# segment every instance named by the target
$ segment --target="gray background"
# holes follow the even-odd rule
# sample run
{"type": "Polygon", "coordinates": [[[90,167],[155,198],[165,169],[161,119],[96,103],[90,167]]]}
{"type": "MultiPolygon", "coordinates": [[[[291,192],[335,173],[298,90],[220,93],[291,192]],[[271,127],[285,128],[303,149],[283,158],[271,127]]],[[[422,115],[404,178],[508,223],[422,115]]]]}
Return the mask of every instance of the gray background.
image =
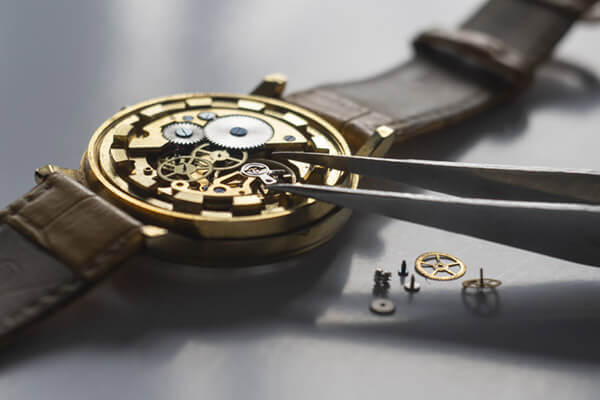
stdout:
{"type": "MultiPolygon", "coordinates": [[[[597,398],[600,356],[600,273],[598,269],[387,218],[357,213],[338,238],[309,254],[278,265],[285,272],[253,277],[211,276],[191,267],[173,266],[142,256],[80,301],[36,327],[0,353],[0,397],[8,399],[189,399],[234,398],[255,399],[360,398],[440,395],[455,398],[597,398]],[[412,263],[418,253],[438,249],[461,257],[468,265],[467,277],[475,277],[480,266],[504,283],[493,300],[499,306],[495,314],[482,316],[469,306],[474,299],[461,297],[460,281],[446,283],[421,281],[424,289],[412,298],[404,293],[395,277],[390,294],[399,309],[393,317],[376,317],[368,312],[374,267],[397,268],[402,258],[412,263]]],[[[94,129],[122,106],[153,97],[188,91],[248,92],[266,72],[283,71],[290,77],[289,92],[322,83],[368,76],[410,57],[409,39],[421,29],[434,26],[454,27],[480,3],[475,0],[401,2],[295,1],[38,1],[14,1],[0,3],[0,120],[3,126],[0,153],[0,205],[5,205],[31,188],[33,169],[49,162],[75,168],[94,129]]],[[[394,149],[393,156],[497,163],[599,169],[600,77],[599,28],[584,24],[575,28],[558,49],[555,59],[541,70],[533,87],[515,102],[456,127],[424,137],[394,149]]]]}

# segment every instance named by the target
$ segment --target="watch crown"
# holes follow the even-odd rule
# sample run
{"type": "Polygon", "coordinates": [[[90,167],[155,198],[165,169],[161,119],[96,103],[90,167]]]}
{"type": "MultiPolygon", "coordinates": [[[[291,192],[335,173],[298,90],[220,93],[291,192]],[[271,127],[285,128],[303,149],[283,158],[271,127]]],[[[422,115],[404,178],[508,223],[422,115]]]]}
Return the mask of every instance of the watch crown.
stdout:
{"type": "Polygon", "coordinates": [[[60,166],[48,164],[35,170],[34,178],[37,184],[42,183],[46,178],[52,174],[56,173],[60,173],[67,176],[76,181],[82,183],[82,179],[80,171],[72,169],[60,167],[60,166]]]}
{"type": "Polygon", "coordinates": [[[262,81],[250,94],[256,95],[276,98],[280,98],[285,88],[287,82],[287,78],[285,75],[278,73],[274,73],[265,76],[262,81]]]}

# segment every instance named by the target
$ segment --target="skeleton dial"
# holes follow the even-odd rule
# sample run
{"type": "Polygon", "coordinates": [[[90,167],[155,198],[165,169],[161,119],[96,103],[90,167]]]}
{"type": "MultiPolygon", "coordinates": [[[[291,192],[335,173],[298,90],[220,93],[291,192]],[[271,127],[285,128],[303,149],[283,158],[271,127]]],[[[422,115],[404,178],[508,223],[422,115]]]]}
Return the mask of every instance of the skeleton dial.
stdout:
{"type": "MultiPolygon", "coordinates": [[[[349,154],[348,146],[340,136],[313,116],[285,103],[260,97],[228,95],[187,95],[160,99],[132,107],[119,114],[109,126],[97,132],[90,147],[96,149],[101,170],[111,190],[121,198],[132,203],[140,201],[154,213],[189,221],[202,233],[202,220],[213,222],[217,220],[233,222],[276,219],[302,210],[310,218],[320,218],[334,207],[292,195],[269,192],[264,182],[307,182],[332,185],[351,185],[348,174],[298,162],[280,162],[269,159],[272,151],[314,151],[335,154],[349,154]],[[243,173],[244,164],[261,165],[266,174],[243,173]]],[[[276,234],[276,228],[263,229],[261,233],[276,234]]],[[[219,230],[221,236],[227,236],[227,227],[219,230]]],[[[256,171],[255,167],[246,167],[246,171],[256,171]]]]}

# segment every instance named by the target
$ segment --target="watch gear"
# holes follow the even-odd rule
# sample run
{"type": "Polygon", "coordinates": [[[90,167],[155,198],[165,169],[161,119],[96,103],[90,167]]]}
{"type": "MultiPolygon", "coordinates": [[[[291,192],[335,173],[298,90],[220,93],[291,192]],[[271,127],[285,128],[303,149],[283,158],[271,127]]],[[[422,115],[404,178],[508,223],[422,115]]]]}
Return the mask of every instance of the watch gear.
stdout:
{"type": "Polygon", "coordinates": [[[390,315],[394,313],[396,308],[393,302],[388,299],[381,298],[377,298],[371,301],[370,310],[374,313],[378,315],[390,315]]]}
{"type": "Polygon", "coordinates": [[[417,272],[421,275],[428,279],[444,281],[457,279],[463,276],[466,271],[466,266],[461,260],[454,256],[445,253],[437,252],[429,252],[421,255],[416,259],[415,266],[417,272]]]}
{"type": "Polygon", "coordinates": [[[463,282],[463,287],[466,289],[479,289],[477,290],[486,289],[494,289],[501,285],[502,283],[500,280],[488,278],[484,278],[483,269],[484,268],[480,268],[480,278],[476,279],[467,280],[463,282]]]}
{"type": "Polygon", "coordinates": [[[162,131],[163,137],[173,143],[180,145],[190,145],[198,143],[204,139],[204,132],[202,127],[193,123],[187,122],[175,122],[177,123],[172,123],[164,127],[162,131]]]}
{"type": "Polygon", "coordinates": [[[239,167],[247,161],[248,157],[248,153],[244,151],[234,151],[230,152],[226,150],[216,149],[209,143],[204,143],[193,150],[192,154],[194,157],[205,158],[209,159],[211,162],[215,171],[220,171],[233,169],[239,167]]]}
{"type": "Polygon", "coordinates": [[[274,136],[274,130],[269,124],[262,120],[253,117],[242,115],[229,115],[212,120],[205,126],[204,131],[207,139],[212,143],[228,149],[245,150],[259,148],[269,141],[274,136]]]}
{"type": "Polygon", "coordinates": [[[206,159],[194,156],[172,156],[159,163],[157,173],[160,178],[168,182],[179,181],[189,182],[199,180],[208,176],[213,170],[213,164],[206,159]]]}

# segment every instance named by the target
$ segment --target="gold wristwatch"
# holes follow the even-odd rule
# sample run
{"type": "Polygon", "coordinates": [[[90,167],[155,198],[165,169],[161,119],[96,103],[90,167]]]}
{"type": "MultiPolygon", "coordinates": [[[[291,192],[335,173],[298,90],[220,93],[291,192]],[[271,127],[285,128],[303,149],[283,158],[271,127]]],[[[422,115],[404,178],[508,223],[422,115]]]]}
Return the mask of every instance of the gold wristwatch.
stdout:
{"type": "Polygon", "coordinates": [[[126,108],[111,117],[96,130],[77,170],[50,165],[36,170],[37,187],[1,212],[0,239],[0,334],[3,339],[84,292],[128,258],[142,249],[178,263],[197,264],[213,268],[239,268],[290,257],[321,245],[334,236],[351,215],[349,210],[296,195],[268,191],[269,182],[298,182],[357,188],[359,176],[304,163],[275,161],[270,157],[273,151],[286,150],[383,156],[393,143],[462,120],[512,96],[528,85],[538,64],[545,60],[564,33],[595,2],[591,0],[554,1],[550,0],[490,0],[457,30],[432,29],[416,37],[414,59],[374,78],[350,83],[322,86],[283,97],[285,78],[276,74],[267,76],[249,95],[214,93],[190,93],[150,100],[126,108]]]}

